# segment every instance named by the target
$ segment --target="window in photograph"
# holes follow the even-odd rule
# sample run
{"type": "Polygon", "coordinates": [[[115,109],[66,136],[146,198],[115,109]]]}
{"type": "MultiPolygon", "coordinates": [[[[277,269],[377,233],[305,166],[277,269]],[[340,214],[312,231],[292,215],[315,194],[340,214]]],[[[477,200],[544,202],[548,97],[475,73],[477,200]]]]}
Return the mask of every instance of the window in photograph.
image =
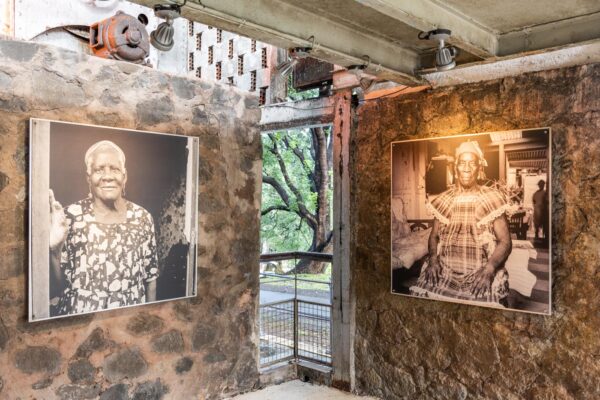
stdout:
{"type": "Polygon", "coordinates": [[[195,36],[194,35],[194,25],[193,21],[188,21],[188,35],[191,37],[195,36]]]}
{"type": "Polygon", "coordinates": [[[228,57],[229,59],[233,59],[234,47],[234,39],[230,39],[228,45],[228,57]]]}
{"type": "Polygon", "coordinates": [[[201,67],[197,67],[196,70],[196,74],[195,74],[197,78],[202,78],[202,69],[201,67]]]}
{"type": "Polygon", "coordinates": [[[214,58],[214,48],[213,46],[209,46],[208,49],[208,64],[211,65],[213,64],[214,58]]]}
{"type": "Polygon", "coordinates": [[[221,43],[222,41],[222,29],[217,29],[216,36],[216,41],[217,43],[221,43]]]}
{"type": "Polygon", "coordinates": [[[257,48],[257,41],[255,39],[251,39],[251,52],[256,52],[257,48]]]}

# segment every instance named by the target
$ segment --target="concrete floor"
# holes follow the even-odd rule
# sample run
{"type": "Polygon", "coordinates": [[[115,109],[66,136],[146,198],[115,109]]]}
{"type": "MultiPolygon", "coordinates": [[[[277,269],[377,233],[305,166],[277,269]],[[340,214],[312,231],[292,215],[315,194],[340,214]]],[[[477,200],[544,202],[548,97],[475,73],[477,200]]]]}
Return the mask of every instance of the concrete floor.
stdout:
{"type": "Polygon", "coordinates": [[[237,396],[231,399],[240,400],[353,400],[357,399],[366,400],[378,400],[373,397],[363,397],[354,395],[327,387],[314,385],[296,380],[273,386],[271,386],[261,390],[237,396]]]}

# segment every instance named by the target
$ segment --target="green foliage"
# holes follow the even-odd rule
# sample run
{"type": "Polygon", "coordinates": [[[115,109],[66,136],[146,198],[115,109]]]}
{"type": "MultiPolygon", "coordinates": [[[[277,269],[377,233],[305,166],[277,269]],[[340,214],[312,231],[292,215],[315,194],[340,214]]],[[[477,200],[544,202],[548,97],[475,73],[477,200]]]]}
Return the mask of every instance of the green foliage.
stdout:
{"type": "MultiPolygon", "coordinates": [[[[261,250],[268,252],[281,252],[303,250],[307,250],[310,246],[312,238],[312,233],[308,225],[301,221],[299,217],[292,213],[284,211],[273,211],[268,214],[261,217],[261,250]]],[[[263,193],[263,202],[265,201],[265,197],[263,193]]]]}
{"type": "Polygon", "coordinates": [[[300,91],[296,90],[293,86],[293,77],[291,74],[288,79],[287,90],[287,101],[295,101],[302,100],[319,97],[319,89],[317,88],[300,91]]]}
{"type": "MultiPolygon", "coordinates": [[[[298,215],[299,205],[295,196],[287,185],[277,158],[271,150],[275,144],[284,162],[290,181],[299,191],[303,199],[303,204],[311,214],[316,212],[318,193],[314,190],[311,176],[315,167],[315,162],[311,154],[312,140],[309,128],[301,129],[276,132],[269,135],[263,135],[263,175],[276,179],[289,195],[289,211],[275,210],[261,217],[261,248],[262,252],[307,251],[311,245],[313,232],[306,222],[298,215]],[[303,156],[298,157],[294,150],[303,156]]],[[[262,211],[274,206],[285,206],[284,202],[276,191],[271,185],[263,183],[262,192],[262,211]]],[[[330,188],[328,195],[332,198],[332,192],[330,188]]],[[[331,128],[326,128],[329,136],[331,128]]]]}

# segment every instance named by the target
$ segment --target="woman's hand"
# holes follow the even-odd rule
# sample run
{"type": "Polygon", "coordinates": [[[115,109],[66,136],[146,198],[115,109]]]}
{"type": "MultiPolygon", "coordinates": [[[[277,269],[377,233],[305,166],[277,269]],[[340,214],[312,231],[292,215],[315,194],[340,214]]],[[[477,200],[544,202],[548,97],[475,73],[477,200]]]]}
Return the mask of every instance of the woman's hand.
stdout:
{"type": "Polygon", "coordinates": [[[473,275],[473,279],[472,292],[475,297],[481,297],[485,296],[486,292],[491,291],[491,287],[493,280],[495,276],[495,269],[492,264],[487,263],[484,267],[477,271],[473,275]]]}
{"type": "Polygon", "coordinates": [[[67,236],[68,228],[66,218],[61,204],[57,201],[56,202],[52,189],[49,192],[50,220],[49,245],[50,251],[55,252],[60,252],[67,236]]]}
{"type": "Polygon", "coordinates": [[[425,275],[424,277],[426,282],[434,286],[438,284],[441,274],[441,267],[439,261],[437,257],[430,257],[429,261],[429,265],[425,271],[425,275]]]}

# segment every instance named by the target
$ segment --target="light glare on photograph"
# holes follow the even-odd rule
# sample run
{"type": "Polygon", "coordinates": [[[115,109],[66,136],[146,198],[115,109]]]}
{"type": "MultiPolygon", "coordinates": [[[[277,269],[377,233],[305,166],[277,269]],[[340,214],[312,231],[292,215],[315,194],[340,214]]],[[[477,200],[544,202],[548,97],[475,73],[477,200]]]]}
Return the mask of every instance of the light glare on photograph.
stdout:
{"type": "Polygon", "coordinates": [[[550,227],[550,129],[531,129],[398,142],[392,143],[391,226],[392,259],[391,264],[392,292],[396,294],[475,305],[544,314],[551,314],[550,256],[551,252],[550,227]]]}

